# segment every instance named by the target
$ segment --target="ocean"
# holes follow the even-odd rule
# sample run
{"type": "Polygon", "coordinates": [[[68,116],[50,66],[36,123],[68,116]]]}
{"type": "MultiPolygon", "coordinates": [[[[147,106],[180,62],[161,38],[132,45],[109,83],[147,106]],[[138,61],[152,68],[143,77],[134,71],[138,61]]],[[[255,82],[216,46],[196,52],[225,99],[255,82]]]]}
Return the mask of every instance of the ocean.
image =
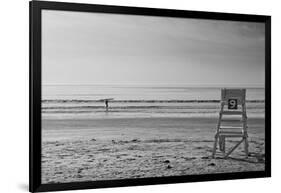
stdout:
{"type": "MultiPolygon", "coordinates": [[[[218,116],[219,106],[219,102],[221,94],[221,88],[199,88],[183,86],[172,86],[130,85],[42,85],[42,117],[56,119],[76,118],[87,119],[91,118],[146,117],[211,117],[218,116]],[[107,98],[114,99],[109,102],[109,108],[106,112],[105,104],[103,100],[107,98]]],[[[249,117],[264,117],[264,110],[265,90],[262,88],[247,88],[246,94],[247,106],[247,113],[249,117]]]]}

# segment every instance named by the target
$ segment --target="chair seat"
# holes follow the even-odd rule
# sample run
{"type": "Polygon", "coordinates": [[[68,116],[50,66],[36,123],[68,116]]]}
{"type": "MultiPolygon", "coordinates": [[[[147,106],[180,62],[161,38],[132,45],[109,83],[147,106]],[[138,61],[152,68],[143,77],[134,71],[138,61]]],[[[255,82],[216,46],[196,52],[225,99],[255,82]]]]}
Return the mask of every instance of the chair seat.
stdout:
{"type": "Polygon", "coordinates": [[[219,136],[228,137],[242,137],[246,136],[245,133],[239,132],[241,133],[237,132],[219,132],[218,134],[219,136]]]}
{"type": "Polygon", "coordinates": [[[221,112],[222,114],[227,115],[241,115],[244,113],[241,111],[233,111],[225,110],[221,112]]]}
{"type": "Polygon", "coordinates": [[[224,123],[241,123],[244,121],[240,119],[221,119],[221,122],[224,123]]]}
{"type": "Polygon", "coordinates": [[[244,128],[241,126],[220,126],[220,130],[240,130],[240,131],[244,128]]]}

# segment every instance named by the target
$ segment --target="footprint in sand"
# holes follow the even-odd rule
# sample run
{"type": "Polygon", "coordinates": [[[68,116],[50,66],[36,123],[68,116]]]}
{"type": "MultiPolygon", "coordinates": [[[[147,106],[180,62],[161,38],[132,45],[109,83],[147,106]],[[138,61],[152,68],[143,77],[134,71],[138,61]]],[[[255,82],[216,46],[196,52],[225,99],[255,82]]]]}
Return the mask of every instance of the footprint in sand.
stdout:
{"type": "Polygon", "coordinates": [[[187,161],[196,159],[196,157],[189,157],[191,158],[187,157],[182,158],[187,161]]]}

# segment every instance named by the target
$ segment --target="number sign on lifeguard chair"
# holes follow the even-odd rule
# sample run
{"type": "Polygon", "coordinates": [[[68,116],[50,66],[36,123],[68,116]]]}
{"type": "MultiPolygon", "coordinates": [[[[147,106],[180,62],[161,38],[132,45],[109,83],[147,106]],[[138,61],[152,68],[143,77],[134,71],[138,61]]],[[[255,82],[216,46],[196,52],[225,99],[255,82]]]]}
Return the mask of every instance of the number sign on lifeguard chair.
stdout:
{"type": "Polygon", "coordinates": [[[248,156],[248,142],[247,127],[246,102],[246,89],[221,89],[221,102],[220,107],[219,118],[216,130],[215,139],[212,157],[214,158],[217,150],[217,146],[219,143],[219,149],[223,154],[225,159],[244,141],[244,145],[246,157],[248,156]],[[236,142],[238,143],[231,148],[226,153],[225,143],[226,138],[241,138],[241,140],[236,142]]]}

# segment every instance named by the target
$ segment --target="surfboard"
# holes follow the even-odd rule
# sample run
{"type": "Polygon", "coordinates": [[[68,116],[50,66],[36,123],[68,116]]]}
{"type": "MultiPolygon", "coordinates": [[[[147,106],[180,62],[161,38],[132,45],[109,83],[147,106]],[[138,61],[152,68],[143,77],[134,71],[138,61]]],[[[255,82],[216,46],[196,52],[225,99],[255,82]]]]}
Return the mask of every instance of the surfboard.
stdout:
{"type": "Polygon", "coordinates": [[[107,101],[105,100],[109,101],[114,100],[114,98],[104,98],[106,99],[101,99],[98,101],[107,101]]]}

